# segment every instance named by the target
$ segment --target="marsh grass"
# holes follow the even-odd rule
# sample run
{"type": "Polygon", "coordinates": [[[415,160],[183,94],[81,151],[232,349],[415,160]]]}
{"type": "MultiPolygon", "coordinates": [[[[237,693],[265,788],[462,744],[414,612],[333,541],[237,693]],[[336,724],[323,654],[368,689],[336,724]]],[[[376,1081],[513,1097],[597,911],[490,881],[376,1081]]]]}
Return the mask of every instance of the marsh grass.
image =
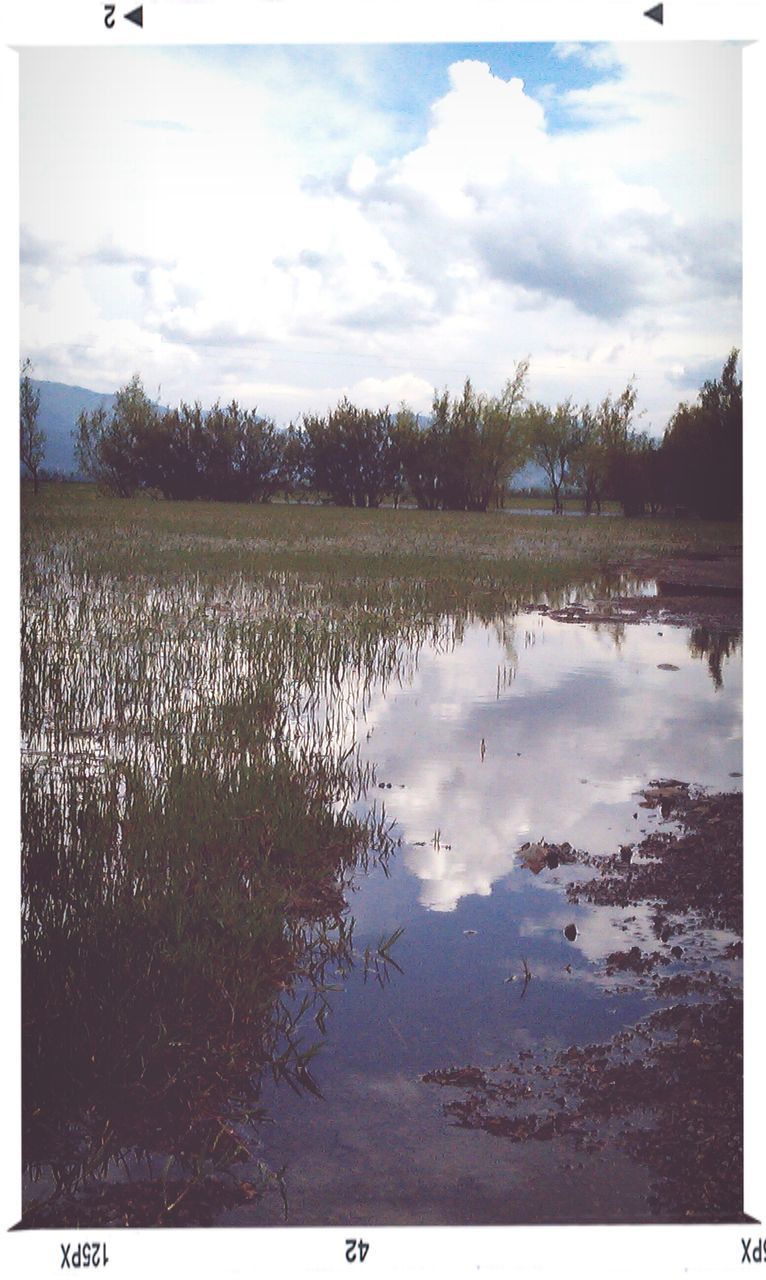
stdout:
{"type": "Polygon", "coordinates": [[[403,975],[404,970],[393,954],[393,949],[404,932],[403,927],[398,927],[390,936],[382,935],[375,947],[368,946],[364,953],[364,980],[366,984],[369,975],[373,974],[380,987],[384,987],[391,979],[391,969],[403,975]]]}
{"type": "Polygon", "coordinates": [[[310,1065],[328,1016],[326,969],[348,971],[354,957],[345,890],[354,871],[389,857],[393,841],[385,813],[372,804],[361,818],[354,807],[372,783],[355,750],[354,719],[370,685],[393,678],[408,651],[382,627],[346,632],[336,616],[312,616],[309,598],[297,610],[295,594],[236,581],[225,584],[126,582],[95,575],[59,546],[25,560],[22,602],[22,833],[24,1163],[32,1179],[45,1174],[72,1219],[72,1194],[143,1160],[159,1161],[172,1196],[161,1212],[170,1215],[205,1178],[250,1159],[246,1131],[256,1118],[263,1071],[297,1089],[317,1092],[310,1065]],[[299,987],[305,993],[299,1008],[291,998],[299,987]]]}
{"type": "Polygon", "coordinates": [[[57,1191],[68,1193],[125,1160],[164,1152],[195,1180],[249,1157],[242,1126],[253,1120],[263,1071],[298,1088],[314,1089],[309,1065],[327,1010],[325,969],[350,968],[352,931],[343,894],[344,877],[373,844],[385,855],[387,833],[336,807],[346,781],[315,760],[311,774],[297,772],[293,760],[270,750],[260,757],[251,745],[250,756],[229,771],[199,758],[156,780],[130,766],[110,765],[97,776],[56,774],[38,760],[23,773],[23,966],[24,1160],[32,1176],[47,1165],[57,1191]],[[309,992],[297,1012],[288,999],[298,984],[309,992]]]}
{"type": "Polygon", "coordinates": [[[67,543],[85,569],[122,578],[142,575],[220,580],[239,574],[249,578],[299,582],[302,592],[313,585],[318,603],[395,611],[394,621],[472,608],[488,618],[531,594],[601,578],[636,555],[651,556],[690,550],[711,550],[742,541],[740,524],[650,519],[571,519],[542,516],[384,509],[369,510],[275,503],[267,506],[202,502],[165,502],[142,498],[127,501],[103,496],[92,485],[44,485],[36,499],[23,485],[22,520],[25,544],[30,548],[67,543]]]}

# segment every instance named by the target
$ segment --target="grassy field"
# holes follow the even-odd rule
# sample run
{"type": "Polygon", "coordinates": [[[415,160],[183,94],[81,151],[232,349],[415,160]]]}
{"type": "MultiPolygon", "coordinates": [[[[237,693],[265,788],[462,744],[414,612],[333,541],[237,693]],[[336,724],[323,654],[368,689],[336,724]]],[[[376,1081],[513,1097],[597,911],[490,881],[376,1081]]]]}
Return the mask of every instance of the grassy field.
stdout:
{"type": "Polygon", "coordinates": [[[436,608],[511,603],[521,594],[594,578],[643,556],[712,550],[741,542],[741,525],[682,520],[524,516],[506,512],[460,513],[384,509],[364,510],[290,504],[259,506],[203,502],[173,503],[143,498],[124,500],[103,496],[92,485],[44,485],[37,497],[22,485],[22,542],[28,549],[64,544],[82,567],[120,577],[143,575],[175,578],[193,575],[216,580],[243,574],[249,579],[289,573],[326,585],[334,599],[368,597],[364,584],[370,584],[369,604],[387,606],[390,595],[416,586],[436,608]]]}
{"type": "MultiPolygon", "coordinates": [[[[738,526],[523,516],[351,510],[291,505],[250,506],[109,499],[88,486],[63,484],[22,491],[22,799],[24,1164],[30,1179],[42,1174],[54,1188],[28,1219],[41,1225],[129,1222],[204,1221],[221,1189],[214,1176],[246,1159],[264,1073],[311,1091],[310,1061],[329,1015],[326,975],[388,962],[397,924],[375,953],[356,953],[345,889],[361,863],[385,863],[394,846],[385,811],[364,801],[373,780],[358,761],[358,715],[371,689],[408,676],[422,643],[454,645],[470,615],[489,617],[574,583],[599,583],[618,566],[646,556],[739,543],[738,526]],[[145,1158],[150,1176],[140,1185],[114,1183],[115,1169],[145,1158]],[[107,1184],[112,1201],[87,1199],[97,1181],[107,1184]]],[[[250,1180],[227,1184],[230,1203],[261,1192],[250,1180]]]]}

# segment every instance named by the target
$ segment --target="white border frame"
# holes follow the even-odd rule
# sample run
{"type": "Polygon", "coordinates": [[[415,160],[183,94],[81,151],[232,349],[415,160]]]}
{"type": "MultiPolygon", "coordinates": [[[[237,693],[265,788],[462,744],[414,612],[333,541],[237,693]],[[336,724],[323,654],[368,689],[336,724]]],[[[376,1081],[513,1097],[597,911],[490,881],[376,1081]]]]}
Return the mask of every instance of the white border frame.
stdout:
{"type": "MultiPolygon", "coordinates": [[[[346,1275],[345,1238],[362,1234],[372,1245],[362,1275],[469,1276],[485,1270],[516,1277],[549,1275],[723,1275],[741,1269],[741,1237],[766,1238],[764,1226],[380,1228],[350,1222],[347,1228],[294,1228],[7,1232],[20,1208],[19,921],[18,650],[18,463],[16,426],[18,375],[18,59],[13,46],[251,43],[615,39],[631,41],[706,39],[755,40],[743,52],[744,244],[745,520],[746,648],[745,778],[746,893],[745,898],[745,1209],[754,1216],[766,1215],[766,1111],[759,1069],[764,1062],[760,1007],[766,955],[759,916],[763,878],[757,804],[759,764],[763,758],[763,678],[757,654],[749,651],[766,612],[757,575],[764,541],[754,514],[763,500],[760,483],[766,460],[763,421],[763,228],[766,222],[761,161],[766,73],[762,6],[755,0],[667,0],[662,28],[642,15],[652,0],[537,0],[534,5],[517,0],[448,0],[395,0],[384,9],[372,0],[195,0],[146,0],[143,31],[121,20],[110,33],[103,26],[103,7],[98,0],[18,0],[4,6],[0,71],[2,156],[5,196],[0,206],[0,297],[5,312],[0,367],[0,401],[6,426],[2,434],[2,598],[12,606],[2,631],[3,731],[0,737],[0,771],[4,835],[1,900],[5,904],[4,964],[8,1046],[2,1060],[6,1119],[0,1176],[7,1275],[37,1277],[61,1271],[61,1242],[104,1238],[108,1246],[111,1275],[163,1276],[182,1267],[184,1276],[346,1275]]],[[[136,6],[129,0],[116,8],[117,17],[136,6]]]]}

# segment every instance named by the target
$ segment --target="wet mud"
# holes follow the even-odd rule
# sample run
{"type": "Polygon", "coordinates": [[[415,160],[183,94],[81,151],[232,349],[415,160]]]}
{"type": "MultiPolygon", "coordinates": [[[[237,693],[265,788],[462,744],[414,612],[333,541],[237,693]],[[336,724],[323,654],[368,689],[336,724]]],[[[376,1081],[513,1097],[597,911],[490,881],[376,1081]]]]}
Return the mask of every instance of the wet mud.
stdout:
{"type": "MultiPolygon", "coordinates": [[[[664,1221],[731,1221],[743,1218],[742,1111],[742,994],[739,962],[742,956],[742,794],[705,795],[676,780],[657,780],[644,789],[641,803],[660,812],[675,830],[653,833],[638,843],[601,858],[567,848],[567,860],[597,873],[563,889],[573,903],[585,899],[607,908],[632,906],[649,910],[656,946],[615,950],[598,963],[602,976],[621,975],[645,986],[654,1011],[602,1043],[570,1046],[562,1050],[522,1050],[516,1058],[486,1070],[468,1065],[431,1069],[421,1079],[453,1095],[441,1102],[446,1119],[458,1127],[480,1130],[510,1143],[561,1141],[572,1152],[566,1168],[574,1174],[584,1167],[578,1155],[618,1148],[648,1170],[647,1216],[664,1221]]],[[[529,846],[519,858],[534,873],[548,863],[544,848],[529,846]]]]}
{"type": "Polygon", "coordinates": [[[684,557],[635,560],[620,567],[621,571],[633,578],[656,581],[657,595],[623,595],[546,610],[555,621],[578,623],[651,623],[691,627],[734,639],[741,637],[742,623],[742,548],[731,548],[728,552],[716,555],[687,553],[684,557]]]}
{"type": "Polygon", "coordinates": [[[671,938],[703,927],[742,932],[742,793],[725,793],[709,796],[694,790],[674,780],[654,782],[643,792],[642,807],[659,810],[666,821],[671,820],[678,830],[652,832],[634,846],[622,846],[618,854],[597,858],[580,853],[579,861],[598,868],[600,873],[589,881],[571,883],[567,888],[567,896],[575,903],[583,900],[602,905],[626,907],[646,903],[654,904],[653,928],[657,938],[666,944],[671,938]]]}

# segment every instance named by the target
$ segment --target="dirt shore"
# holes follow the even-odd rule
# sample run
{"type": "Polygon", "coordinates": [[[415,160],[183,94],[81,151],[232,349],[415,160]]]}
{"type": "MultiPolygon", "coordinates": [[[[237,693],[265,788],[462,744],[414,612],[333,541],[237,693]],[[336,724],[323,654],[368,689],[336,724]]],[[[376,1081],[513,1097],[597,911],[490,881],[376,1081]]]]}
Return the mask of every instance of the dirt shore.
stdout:
{"type": "Polygon", "coordinates": [[[722,553],[692,553],[670,558],[636,558],[617,567],[620,572],[639,581],[654,581],[657,585],[657,595],[625,595],[592,601],[585,605],[570,605],[560,609],[546,610],[554,620],[568,622],[612,622],[631,623],[652,622],[693,627],[704,627],[719,634],[741,633],[742,623],[742,547],[733,547],[722,553]]]}

